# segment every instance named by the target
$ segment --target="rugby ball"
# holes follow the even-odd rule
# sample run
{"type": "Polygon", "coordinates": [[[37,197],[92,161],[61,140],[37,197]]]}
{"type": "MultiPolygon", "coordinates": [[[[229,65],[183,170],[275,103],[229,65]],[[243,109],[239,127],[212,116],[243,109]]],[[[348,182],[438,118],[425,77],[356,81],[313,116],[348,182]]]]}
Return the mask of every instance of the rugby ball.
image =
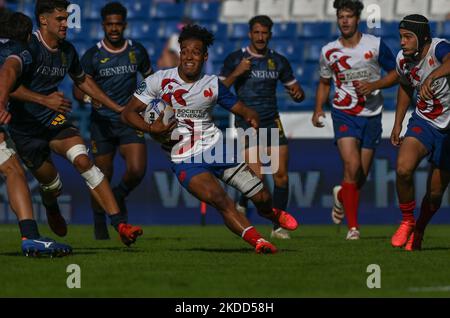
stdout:
{"type": "Polygon", "coordinates": [[[147,106],[145,110],[142,115],[145,121],[150,124],[157,120],[161,113],[164,111],[164,115],[162,121],[164,125],[167,125],[175,120],[175,114],[172,107],[166,103],[161,99],[153,99],[147,106]]]}

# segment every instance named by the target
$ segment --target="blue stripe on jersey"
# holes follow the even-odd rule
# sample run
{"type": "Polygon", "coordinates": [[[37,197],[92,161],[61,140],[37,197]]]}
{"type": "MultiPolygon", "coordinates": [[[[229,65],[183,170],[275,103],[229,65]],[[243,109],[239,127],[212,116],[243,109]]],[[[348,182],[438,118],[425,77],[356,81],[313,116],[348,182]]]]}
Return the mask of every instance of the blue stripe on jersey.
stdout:
{"type": "Polygon", "coordinates": [[[441,41],[443,42],[438,43],[435,49],[435,55],[439,62],[442,63],[445,56],[450,53],[450,43],[446,41],[441,41]]]}
{"type": "Polygon", "coordinates": [[[392,52],[382,39],[381,38],[380,43],[378,62],[385,71],[388,72],[392,71],[396,69],[396,60],[392,52]]]}
{"type": "Polygon", "coordinates": [[[236,96],[230,92],[230,91],[220,80],[219,82],[218,91],[218,95],[217,104],[228,110],[232,110],[230,109],[237,104],[238,100],[236,96]]]}

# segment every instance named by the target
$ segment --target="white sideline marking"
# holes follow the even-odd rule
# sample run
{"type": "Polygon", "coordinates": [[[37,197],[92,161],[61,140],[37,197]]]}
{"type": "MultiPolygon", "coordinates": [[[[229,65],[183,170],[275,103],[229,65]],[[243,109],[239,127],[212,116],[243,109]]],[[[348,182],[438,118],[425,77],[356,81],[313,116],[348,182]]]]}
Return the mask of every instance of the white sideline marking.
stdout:
{"type": "Polygon", "coordinates": [[[450,286],[434,286],[430,287],[413,287],[408,289],[408,291],[413,292],[446,292],[450,291],[450,286]]]}

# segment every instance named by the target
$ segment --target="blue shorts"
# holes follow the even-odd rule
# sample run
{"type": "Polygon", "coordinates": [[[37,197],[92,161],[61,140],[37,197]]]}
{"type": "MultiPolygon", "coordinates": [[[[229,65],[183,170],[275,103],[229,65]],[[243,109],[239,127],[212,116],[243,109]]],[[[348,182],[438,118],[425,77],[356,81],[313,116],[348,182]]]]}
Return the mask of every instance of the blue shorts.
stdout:
{"type": "MultiPolygon", "coordinates": [[[[227,154],[225,148],[221,148],[225,150],[220,153],[220,157],[222,162],[204,162],[203,158],[200,156],[193,159],[189,162],[188,161],[179,163],[172,163],[171,168],[177,177],[178,180],[184,188],[188,189],[189,181],[195,176],[205,172],[208,172],[214,175],[221,180],[225,170],[236,166],[240,164],[237,160],[236,152],[227,154]]],[[[215,148],[211,152],[214,156],[215,152],[215,148]]]]}
{"type": "Polygon", "coordinates": [[[335,110],[333,109],[331,113],[332,117],[335,137],[335,145],[339,139],[347,137],[353,137],[361,141],[361,148],[372,149],[374,150],[379,144],[381,140],[382,130],[381,114],[371,117],[366,117],[349,115],[341,111],[335,110]]]}
{"type": "Polygon", "coordinates": [[[426,148],[429,152],[429,161],[438,168],[443,170],[450,171],[450,130],[440,130],[433,127],[425,120],[421,118],[414,112],[408,124],[408,128],[405,137],[413,137],[420,141],[426,148]]]}
{"type": "Polygon", "coordinates": [[[221,163],[223,164],[215,163],[183,163],[172,163],[171,168],[180,183],[184,188],[188,189],[189,184],[191,179],[195,176],[205,172],[208,172],[214,175],[219,179],[221,179],[225,170],[234,167],[238,165],[238,163],[221,163]]]}
{"type": "Polygon", "coordinates": [[[145,144],[145,140],[144,133],[138,130],[132,128],[121,122],[100,120],[92,119],[90,128],[91,134],[91,145],[93,156],[114,153],[118,146],[128,144],[138,143],[139,144],[145,144]]]}

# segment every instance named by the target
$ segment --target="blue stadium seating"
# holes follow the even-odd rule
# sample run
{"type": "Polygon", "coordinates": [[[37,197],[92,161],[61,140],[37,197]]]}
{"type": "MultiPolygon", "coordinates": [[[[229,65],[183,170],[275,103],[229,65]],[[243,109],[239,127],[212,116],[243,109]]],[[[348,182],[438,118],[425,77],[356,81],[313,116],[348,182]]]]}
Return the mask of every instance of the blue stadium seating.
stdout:
{"type": "Polygon", "coordinates": [[[299,49],[297,44],[295,42],[287,40],[272,40],[270,44],[270,47],[274,50],[288,59],[288,61],[292,62],[296,62],[301,60],[303,56],[303,50],[299,49]]]}
{"type": "Polygon", "coordinates": [[[439,36],[449,39],[450,37],[450,21],[445,21],[442,25],[442,30],[440,34],[442,34],[439,36]]]}
{"type": "Polygon", "coordinates": [[[213,32],[217,43],[218,40],[219,41],[228,41],[227,34],[227,24],[221,23],[200,23],[201,25],[202,26],[206,28],[210,31],[213,32]]]}
{"type": "Polygon", "coordinates": [[[218,62],[223,63],[224,60],[228,54],[232,52],[230,49],[230,42],[226,41],[215,42],[214,44],[209,50],[209,58],[213,63],[218,62]]]}
{"type": "Polygon", "coordinates": [[[152,1],[150,0],[122,0],[121,3],[126,7],[128,12],[127,17],[128,20],[139,19],[143,19],[148,18],[148,13],[150,9],[152,1]]]}
{"type": "Polygon", "coordinates": [[[305,22],[300,24],[299,32],[298,35],[300,38],[311,39],[325,38],[329,38],[331,33],[332,28],[332,24],[329,22],[305,22]]]}
{"type": "Polygon", "coordinates": [[[150,6],[150,10],[149,12],[152,19],[175,20],[181,20],[184,14],[184,1],[177,2],[175,1],[170,1],[166,2],[155,2],[150,6]]]}
{"type": "Polygon", "coordinates": [[[134,20],[128,23],[128,28],[127,35],[128,35],[133,39],[139,40],[143,39],[148,40],[155,38],[156,38],[159,26],[157,23],[153,22],[149,22],[146,20],[134,20]]]}
{"type": "Polygon", "coordinates": [[[228,35],[229,39],[234,40],[238,40],[247,39],[248,37],[249,27],[247,23],[235,23],[230,26],[228,30],[228,35]]]}
{"type": "Polygon", "coordinates": [[[318,62],[320,58],[321,51],[322,47],[328,42],[325,40],[309,40],[307,41],[303,41],[304,49],[304,61],[309,62],[318,62]]]}
{"type": "Polygon", "coordinates": [[[277,39],[294,39],[297,32],[297,25],[294,23],[275,23],[272,29],[272,38],[277,39]]]}
{"type": "Polygon", "coordinates": [[[200,22],[213,22],[218,20],[219,13],[220,7],[220,1],[216,0],[217,1],[193,1],[189,3],[186,9],[186,15],[195,21],[200,22]]]}
{"type": "Polygon", "coordinates": [[[177,21],[173,21],[167,20],[169,21],[161,21],[158,26],[157,29],[156,33],[158,38],[161,39],[165,39],[169,38],[172,34],[177,34],[180,32],[179,27],[179,22],[177,21]]]}

